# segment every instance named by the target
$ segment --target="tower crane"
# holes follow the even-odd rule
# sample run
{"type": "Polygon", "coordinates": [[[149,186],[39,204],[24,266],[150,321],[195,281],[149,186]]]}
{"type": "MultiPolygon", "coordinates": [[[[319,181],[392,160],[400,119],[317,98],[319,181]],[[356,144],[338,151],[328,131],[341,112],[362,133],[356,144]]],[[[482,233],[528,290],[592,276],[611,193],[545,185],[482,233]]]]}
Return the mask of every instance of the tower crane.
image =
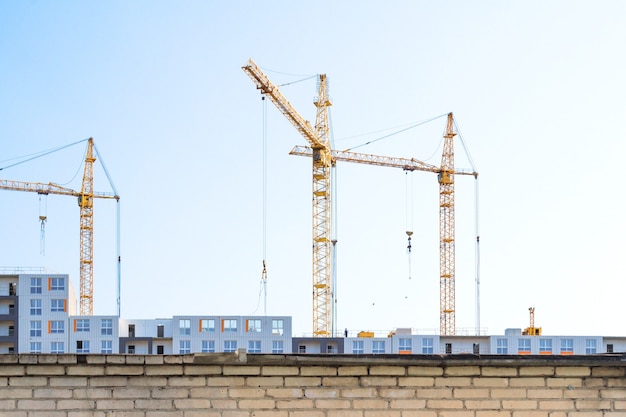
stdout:
{"type": "Polygon", "coordinates": [[[95,161],[93,139],[89,137],[85,161],[84,172],[81,190],[77,191],[52,183],[29,182],[0,179],[0,189],[7,190],[33,192],[43,195],[53,194],[73,196],[78,198],[78,204],[80,208],[80,315],[93,315],[93,199],[98,198],[119,200],[119,195],[112,193],[94,192],[93,187],[93,165],[95,161]]]}
{"type": "Polygon", "coordinates": [[[399,168],[409,171],[423,171],[437,173],[439,182],[440,232],[440,334],[453,336],[456,332],[455,315],[455,240],[454,175],[470,175],[477,177],[478,173],[465,170],[456,170],[454,166],[454,127],[453,114],[449,112],[444,140],[443,151],[440,168],[415,159],[390,157],[335,150],[331,149],[328,133],[328,108],[331,104],[327,95],[326,75],[322,74],[319,78],[319,95],[315,102],[317,113],[315,130],[311,128],[310,123],[301,117],[278,89],[258,67],[254,62],[250,59],[243,69],[255,83],[262,94],[267,95],[277,107],[308,141],[311,146],[295,146],[289,154],[311,157],[313,162],[313,295],[314,336],[329,336],[328,327],[330,322],[332,289],[331,284],[330,244],[331,224],[330,220],[331,204],[330,182],[331,168],[340,161],[399,168]]]}
{"type": "MultiPolygon", "coordinates": [[[[470,175],[476,177],[478,172],[454,168],[454,146],[453,139],[455,135],[453,114],[449,113],[447,117],[447,124],[444,139],[441,163],[439,167],[414,159],[381,156],[347,151],[331,150],[331,157],[334,162],[341,161],[396,168],[400,168],[406,171],[420,171],[437,173],[439,185],[440,261],[440,335],[452,335],[456,334],[455,313],[455,214],[454,175],[470,175]]],[[[295,146],[289,154],[303,156],[312,156],[312,149],[302,146],[295,146]]]]}
{"type": "Polygon", "coordinates": [[[328,109],[331,105],[327,92],[326,74],[319,75],[318,96],[314,103],[317,109],[315,127],[302,117],[256,64],[250,59],[242,69],[253,81],[262,94],[270,98],[272,102],[294,126],[307,141],[310,145],[312,160],[313,198],[312,206],[313,216],[313,335],[317,337],[326,337],[331,336],[332,311],[332,298],[333,294],[331,264],[331,169],[334,163],[331,154],[328,109]]]}
{"type": "Polygon", "coordinates": [[[542,328],[540,327],[535,327],[535,308],[530,306],[529,311],[530,318],[529,323],[529,327],[525,328],[522,334],[525,335],[537,336],[542,334],[542,328]]]}

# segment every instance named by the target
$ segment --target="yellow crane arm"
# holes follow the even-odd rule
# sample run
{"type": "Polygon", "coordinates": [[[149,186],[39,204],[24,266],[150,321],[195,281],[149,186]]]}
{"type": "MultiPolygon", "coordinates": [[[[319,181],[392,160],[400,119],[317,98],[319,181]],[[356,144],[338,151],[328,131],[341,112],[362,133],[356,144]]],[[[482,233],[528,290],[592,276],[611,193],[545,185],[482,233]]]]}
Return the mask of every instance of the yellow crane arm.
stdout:
{"type": "MultiPolygon", "coordinates": [[[[59,195],[66,195],[79,197],[82,193],[53,183],[30,182],[11,180],[6,180],[0,179],[0,189],[5,190],[33,192],[44,195],[52,194],[59,195]]],[[[111,193],[93,192],[93,198],[110,198],[119,200],[119,196],[111,193]]]]}
{"type": "Polygon", "coordinates": [[[285,116],[311,145],[316,148],[320,148],[329,149],[328,145],[320,138],[315,130],[311,125],[309,121],[305,120],[295,109],[287,99],[283,96],[278,87],[274,85],[258,66],[254,63],[253,59],[249,59],[246,65],[242,67],[243,71],[250,77],[262,94],[267,95],[274,104],[285,116]]]}
{"type": "MultiPolygon", "coordinates": [[[[334,161],[339,161],[360,163],[379,166],[394,167],[410,171],[417,170],[431,172],[439,172],[439,168],[433,165],[427,164],[418,160],[413,159],[381,156],[347,151],[331,150],[331,156],[334,161]]],[[[313,153],[313,149],[305,146],[296,146],[290,151],[290,155],[305,156],[312,157],[313,153]]]]}
{"type": "MultiPolygon", "coordinates": [[[[334,161],[338,161],[358,163],[395,168],[399,168],[408,171],[420,171],[437,173],[441,172],[441,168],[436,166],[425,163],[414,158],[405,158],[382,156],[377,155],[336,150],[331,150],[331,156],[334,161]]],[[[312,157],[314,150],[310,147],[297,145],[290,151],[290,155],[312,157]]],[[[454,175],[465,175],[478,176],[476,172],[465,169],[454,169],[454,175]]]]}

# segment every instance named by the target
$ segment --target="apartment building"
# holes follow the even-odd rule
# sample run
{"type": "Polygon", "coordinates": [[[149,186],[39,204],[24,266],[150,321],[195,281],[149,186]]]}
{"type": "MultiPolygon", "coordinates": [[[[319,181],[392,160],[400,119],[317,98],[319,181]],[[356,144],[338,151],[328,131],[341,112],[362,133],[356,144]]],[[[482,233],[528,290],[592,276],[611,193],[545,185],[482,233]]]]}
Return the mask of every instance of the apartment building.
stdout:
{"type": "Polygon", "coordinates": [[[250,353],[291,353],[291,317],[227,316],[212,315],[200,316],[178,316],[162,319],[135,320],[123,319],[117,316],[77,316],[78,308],[77,300],[69,274],[43,274],[24,274],[0,275],[0,353],[42,353],[115,354],[119,353],[138,354],[172,354],[224,352],[233,352],[242,347],[250,353]]]}
{"type": "Polygon", "coordinates": [[[283,316],[228,316],[206,315],[204,316],[175,316],[170,319],[140,320],[120,320],[119,351],[123,353],[162,354],[233,352],[240,348],[246,349],[248,353],[291,353],[291,317],[283,316]]]}
{"type": "Polygon", "coordinates": [[[376,335],[372,332],[362,331],[354,337],[345,332],[344,337],[317,338],[313,337],[292,337],[292,321],[290,316],[180,315],[171,318],[153,319],[124,319],[117,316],[79,316],[77,300],[69,275],[34,273],[30,274],[0,274],[0,353],[153,354],[177,354],[231,352],[244,348],[248,353],[353,354],[413,354],[562,355],[586,355],[626,352],[626,337],[535,335],[523,334],[522,329],[507,329],[503,335],[476,335],[442,336],[434,334],[424,334],[409,328],[398,328],[386,335],[376,335]]]}

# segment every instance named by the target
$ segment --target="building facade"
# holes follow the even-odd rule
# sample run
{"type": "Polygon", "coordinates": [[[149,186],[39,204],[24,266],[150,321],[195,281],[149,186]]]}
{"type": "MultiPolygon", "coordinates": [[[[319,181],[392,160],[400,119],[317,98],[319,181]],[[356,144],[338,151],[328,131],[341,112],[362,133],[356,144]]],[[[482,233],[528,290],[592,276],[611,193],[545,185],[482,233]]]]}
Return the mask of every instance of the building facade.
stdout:
{"type": "Polygon", "coordinates": [[[139,320],[123,319],[117,316],[77,316],[78,308],[77,300],[69,274],[13,274],[0,276],[0,353],[70,353],[85,354],[89,353],[106,354],[170,354],[232,352],[243,347],[250,353],[291,353],[291,317],[283,316],[270,317],[248,316],[178,316],[163,319],[139,320]]]}
{"type": "Polygon", "coordinates": [[[221,353],[245,349],[247,353],[280,354],[412,354],[431,355],[435,354],[570,355],[589,355],[626,352],[626,337],[524,335],[521,329],[507,329],[504,335],[482,336],[442,336],[434,334],[424,334],[409,328],[398,328],[383,337],[364,331],[353,337],[346,332],[345,337],[316,338],[312,337],[292,337],[292,321],[290,316],[184,315],[160,319],[137,320],[125,319],[115,316],[78,316],[77,299],[68,274],[7,274],[0,276],[0,353],[140,354],[144,355],[161,354],[221,353]]]}

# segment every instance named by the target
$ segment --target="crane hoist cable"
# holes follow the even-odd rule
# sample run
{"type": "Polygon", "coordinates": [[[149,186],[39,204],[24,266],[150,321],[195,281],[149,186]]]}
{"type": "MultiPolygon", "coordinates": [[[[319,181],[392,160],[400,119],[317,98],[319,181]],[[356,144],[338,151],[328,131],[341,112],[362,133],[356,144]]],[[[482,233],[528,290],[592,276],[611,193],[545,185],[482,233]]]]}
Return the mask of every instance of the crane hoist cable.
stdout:
{"type": "Polygon", "coordinates": [[[475,315],[476,334],[480,335],[481,331],[480,306],[480,244],[479,221],[479,184],[477,171],[474,162],[467,146],[463,138],[462,133],[455,120],[454,122],[454,126],[458,134],[459,139],[463,147],[466,156],[474,173],[474,190],[475,232],[475,315]]]}
{"type": "Polygon", "coordinates": [[[408,238],[407,248],[408,270],[408,278],[411,279],[412,275],[411,261],[412,249],[413,221],[413,176],[411,172],[410,182],[409,179],[409,171],[405,171],[405,197],[406,201],[405,205],[406,227],[406,234],[408,238]]]}
{"type": "Polygon", "coordinates": [[[262,255],[262,269],[257,302],[255,309],[247,315],[253,315],[257,313],[261,304],[261,300],[263,297],[263,303],[264,315],[267,316],[267,263],[266,259],[267,253],[267,116],[265,96],[261,95],[262,105],[262,139],[261,152],[262,158],[261,179],[261,212],[262,210],[261,219],[262,235],[261,239],[262,255]]]}
{"type": "Polygon", "coordinates": [[[39,209],[40,231],[40,254],[45,256],[45,226],[47,219],[47,195],[43,193],[43,200],[42,198],[42,194],[39,194],[39,209]]]}
{"type": "Polygon", "coordinates": [[[264,296],[264,315],[267,315],[267,265],[266,261],[267,257],[267,108],[265,96],[262,96],[262,113],[263,117],[262,126],[263,131],[262,136],[263,145],[262,152],[262,195],[262,238],[263,254],[261,283],[264,296]]]}

